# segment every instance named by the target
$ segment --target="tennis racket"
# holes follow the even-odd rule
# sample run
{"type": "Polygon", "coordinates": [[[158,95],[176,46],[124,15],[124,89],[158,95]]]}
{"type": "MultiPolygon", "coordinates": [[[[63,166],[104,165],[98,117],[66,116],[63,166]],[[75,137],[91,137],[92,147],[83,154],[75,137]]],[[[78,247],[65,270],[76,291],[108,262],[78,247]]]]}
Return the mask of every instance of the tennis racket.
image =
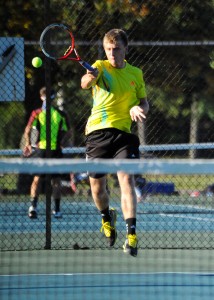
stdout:
{"type": "Polygon", "coordinates": [[[43,31],[40,37],[40,46],[44,54],[49,58],[55,60],[70,60],[79,62],[84,68],[88,70],[93,72],[95,69],[89,64],[81,59],[76,49],[75,48],[75,42],[74,37],[72,33],[66,25],[62,24],[58,24],[54,23],[47,26],[43,31]]]}

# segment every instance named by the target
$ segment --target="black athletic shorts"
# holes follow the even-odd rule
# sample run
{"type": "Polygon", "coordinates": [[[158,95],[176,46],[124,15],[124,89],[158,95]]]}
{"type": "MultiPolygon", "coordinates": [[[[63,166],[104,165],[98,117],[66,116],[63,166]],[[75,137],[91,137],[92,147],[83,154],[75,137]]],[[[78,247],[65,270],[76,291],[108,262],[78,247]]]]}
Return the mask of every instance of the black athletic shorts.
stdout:
{"type": "MultiPolygon", "coordinates": [[[[99,158],[104,159],[135,159],[140,157],[139,150],[139,140],[137,136],[133,134],[124,132],[120,130],[113,128],[108,128],[106,129],[98,130],[93,132],[86,136],[85,143],[86,141],[86,159],[91,160],[99,158]]],[[[102,177],[106,174],[94,173],[89,173],[89,177],[98,178],[102,177]]]]}
{"type": "MultiPolygon", "coordinates": [[[[43,149],[36,148],[29,157],[32,158],[44,158],[48,157],[46,155],[46,151],[47,150],[43,149]]],[[[63,157],[62,150],[60,149],[56,149],[58,150],[51,150],[50,153],[50,158],[61,158],[63,157]]],[[[51,174],[51,177],[60,177],[60,174],[51,174]]],[[[36,174],[34,175],[39,175],[44,176],[45,174],[36,174]]]]}

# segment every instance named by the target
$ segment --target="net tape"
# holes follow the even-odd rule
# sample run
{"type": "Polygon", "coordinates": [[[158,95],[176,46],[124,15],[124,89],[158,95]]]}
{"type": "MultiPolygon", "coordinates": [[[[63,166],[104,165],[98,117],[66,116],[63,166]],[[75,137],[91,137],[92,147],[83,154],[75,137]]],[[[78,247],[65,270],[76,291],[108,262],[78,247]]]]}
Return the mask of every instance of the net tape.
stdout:
{"type": "Polygon", "coordinates": [[[60,173],[83,172],[111,173],[115,173],[121,171],[132,174],[204,174],[214,174],[214,159],[148,159],[127,159],[123,160],[107,159],[98,159],[91,161],[87,161],[84,159],[56,159],[14,158],[0,159],[0,173],[6,174],[7,173],[14,173],[33,174],[37,173],[42,174],[60,173]]]}

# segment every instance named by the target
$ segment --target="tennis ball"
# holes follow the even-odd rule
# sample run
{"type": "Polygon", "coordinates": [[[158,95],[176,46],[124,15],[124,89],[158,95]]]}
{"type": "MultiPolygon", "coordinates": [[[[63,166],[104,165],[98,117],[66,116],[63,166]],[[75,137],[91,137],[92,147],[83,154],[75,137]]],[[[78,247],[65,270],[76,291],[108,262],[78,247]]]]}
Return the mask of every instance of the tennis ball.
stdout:
{"type": "Polygon", "coordinates": [[[35,57],[32,59],[32,63],[33,67],[38,68],[42,66],[42,62],[43,63],[41,58],[39,57],[35,57]]]}

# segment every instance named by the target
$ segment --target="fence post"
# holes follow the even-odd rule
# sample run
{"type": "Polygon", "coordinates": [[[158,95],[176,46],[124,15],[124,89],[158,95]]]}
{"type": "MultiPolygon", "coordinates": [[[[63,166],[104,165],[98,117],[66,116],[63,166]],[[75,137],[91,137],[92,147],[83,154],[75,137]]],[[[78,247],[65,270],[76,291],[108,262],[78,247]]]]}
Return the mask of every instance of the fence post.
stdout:
{"type": "MultiPolygon", "coordinates": [[[[45,74],[46,96],[46,157],[50,159],[51,143],[51,115],[50,111],[51,107],[51,100],[50,96],[51,90],[51,60],[46,57],[45,60],[45,74]]],[[[46,198],[46,236],[45,249],[51,249],[51,189],[51,174],[46,174],[45,188],[46,198]]],[[[49,0],[45,0],[45,25],[46,27],[49,23],[50,2],[49,0]]]]}

